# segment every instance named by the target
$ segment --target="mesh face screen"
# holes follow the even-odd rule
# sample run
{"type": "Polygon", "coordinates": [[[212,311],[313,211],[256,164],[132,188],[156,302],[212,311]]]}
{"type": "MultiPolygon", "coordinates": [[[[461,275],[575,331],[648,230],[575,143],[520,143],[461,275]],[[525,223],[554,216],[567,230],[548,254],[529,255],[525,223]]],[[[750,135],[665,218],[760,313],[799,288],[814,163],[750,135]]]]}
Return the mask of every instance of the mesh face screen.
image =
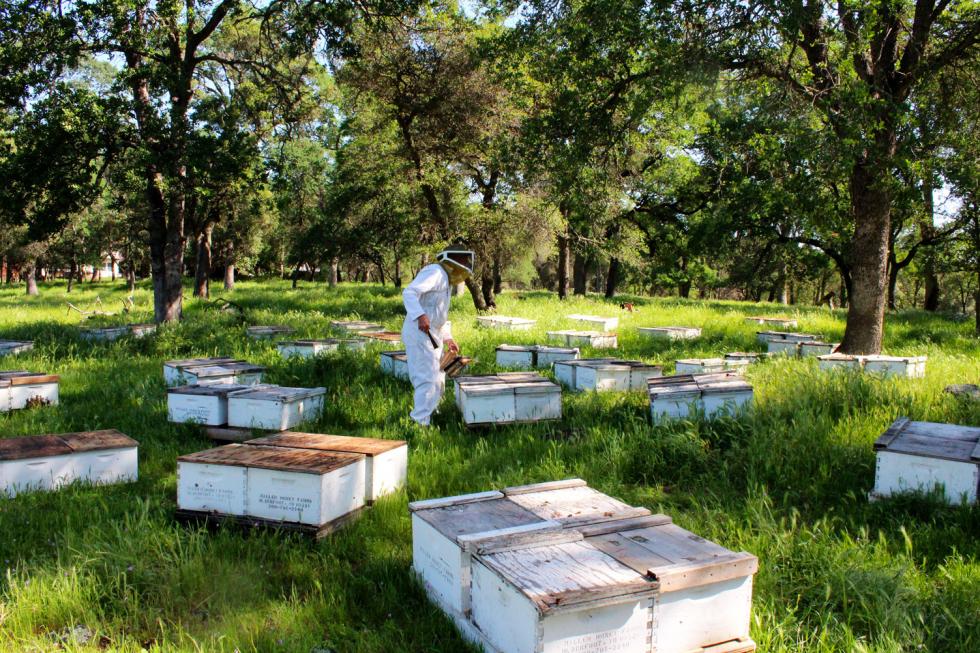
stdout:
{"type": "Polygon", "coordinates": [[[448,261],[456,264],[469,272],[472,272],[474,261],[474,253],[470,251],[443,251],[437,256],[437,260],[442,261],[448,261]]]}

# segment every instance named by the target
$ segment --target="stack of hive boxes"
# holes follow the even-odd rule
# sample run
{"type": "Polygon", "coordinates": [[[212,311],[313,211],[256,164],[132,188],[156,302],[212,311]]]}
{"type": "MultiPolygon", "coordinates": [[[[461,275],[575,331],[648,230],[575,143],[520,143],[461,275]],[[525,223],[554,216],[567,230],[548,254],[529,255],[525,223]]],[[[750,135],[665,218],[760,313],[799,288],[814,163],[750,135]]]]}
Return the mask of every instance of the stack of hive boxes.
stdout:
{"type": "Polygon", "coordinates": [[[461,376],[454,379],[456,403],[467,426],[487,424],[502,424],[560,419],[562,414],[561,387],[536,373],[512,372],[485,376],[461,376]]]}
{"type": "Polygon", "coordinates": [[[33,341],[0,340],[0,355],[10,355],[22,353],[33,350],[34,346],[33,341]]]}
{"type": "Polygon", "coordinates": [[[22,370],[0,371],[0,412],[5,412],[43,406],[59,404],[59,377],[55,375],[50,375],[22,370]]]}
{"type": "Polygon", "coordinates": [[[738,414],[753,400],[753,387],[738,374],[731,372],[696,375],[686,374],[648,379],[648,387],[652,418],[656,420],[664,417],[671,418],[684,418],[700,413],[709,418],[725,414],[731,415],[738,414]]]}
{"type": "Polygon", "coordinates": [[[564,385],[575,390],[616,391],[642,390],[647,387],[648,378],[662,376],[662,367],[634,360],[606,359],[581,359],[555,363],[554,370],[556,378],[564,385]]]}
{"type": "Polygon", "coordinates": [[[558,347],[543,345],[517,345],[501,344],[496,349],[496,361],[499,366],[503,367],[521,369],[550,368],[555,362],[578,359],[580,352],[578,348],[570,347],[558,347]]]}
{"type": "Polygon", "coordinates": [[[583,652],[626,653],[736,652],[756,649],[749,635],[752,581],[759,562],[752,554],[732,552],[673,524],[669,517],[630,506],[590,488],[579,478],[481,493],[412,503],[413,565],[431,600],[451,617],[466,637],[495,653],[583,652]]]}
{"type": "Polygon", "coordinates": [[[881,355],[851,355],[840,353],[818,356],[820,370],[828,371],[838,369],[864,371],[888,377],[911,378],[921,378],[925,376],[927,356],[909,356],[905,357],[881,355]]]}

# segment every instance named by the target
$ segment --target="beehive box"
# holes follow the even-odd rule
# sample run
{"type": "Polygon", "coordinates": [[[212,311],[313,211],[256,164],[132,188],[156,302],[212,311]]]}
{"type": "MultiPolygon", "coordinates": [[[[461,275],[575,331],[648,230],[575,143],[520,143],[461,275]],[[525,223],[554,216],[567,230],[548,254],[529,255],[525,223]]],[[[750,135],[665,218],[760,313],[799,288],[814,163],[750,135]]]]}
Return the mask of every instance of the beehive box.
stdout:
{"type": "Polygon", "coordinates": [[[365,321],[332,321],[330,326],[336,329],[348,333],[373,332],[383,331],[383,326],[376,323],[365,321]]]}
{"type": "Polygon", "coordinates": [[[392,345],[396,345],[401,344],[401,334],[397,332],[387,331],[367,331],[358,333],[358,337],[369,339],[376,342],[392,345]]]}
{"type": "Polygon", "coordinates": [[[696,375],[687,374],[658,378],[651,378],[648,383],[652,418],[656,420],[662,417],[673,418],[685,418],[699,412],[709,419],[722,414],[736,414],[751,402],[753,394],[752,386],[736,373],[725,373],[696,375]]]}
{"type": "Polygon", "coordinates": [[[729,371],[739,373],[743,373],[745,368],[750,364],[751,360],[744,358],[730,358],[693,359],[680,359],[675,361],[675,372],[678,374],[696,374],[717,373],[729,371]]]}
{"type": "Polygon", "coordinates": [[[618,347],[618,336],[614,333],[594,331],[560,330],[562,331],[551,331],[547,332],[548,338],[560,342],[567,347],[591,347],[597,349],[609,349],[618,347]]]}
{"type": "Polygon", "coordinates": [[[799,355],[803,357],[817,357],[834,353],[841,343],[830,343],[815,341],[800,342],[799,355]]]}
{"type": "Polygon", "coordinates": [[[793,342],[820,341],[821,337],[815,334],[809,334],[789,332],[769,331],[761,331],[756,333],[758,341],[764,344],[767,343],[785,341],[793,342]]]}
{"type": "Polygon", "coordinates": [[[746,361],[752,363],[771,358],[771,354],[767,352],[730,352],[725,355],[725,360],[746,361]]]}
{"type": "Polygon", "coordinates": [[[18,410],[36,406],[49,405],[59,405],[59,377],[55,375],[49,375],[21,370],[0,371],[0,411],[18,410]]]}
{"type": "Polygon", "coordinates": [[[612,359],[582,359],[555,363],[555,376],[561,383],[575,390],[618,391],[640,390],[646,388],[648,378],[662,376],[662,367],[645,363],[641,361],[612,359]]]}
{"type": "Polygon", "coordinates": [[[380,354],[380,367],[383,373],[390,375],[403,380],[409,380],[409,376],[407,359],[407,355],[405,351],[387,351],[380,354]]]}
{"type": "Polygon", "coordinates": [[[547,368],[556,362],[566,360],[573,360],[579,357],[579,348],[555,347],[540,345],[512,345],[504,344],[496,347],[496,361],[499,366],[504,367],[522,369],[547,368]]]}
{"type": "Polygon", "coordinates": [[[689,327],[666,326],[668,327],[641,327],[637,329],[641,334],[649,337],[674,340],[687,339],[694,339],[700,337],[702,329],[689,327]]]}
{"type": "Polygon", "coordinates": [[[305,421],[317,419],[322,411],[326,388],[303,388],[274,386],[264,386],[259,388],[240,391],[228,395],[228,426],[240,428],[255,428],[271,430],[287,430],[305,421]]]}
{"type": "Polygon", "coordinates": [[[939,488],[949,503],[976,503],[980,478],[980,428],[928,422],[915,422],[900,417],[875,443],[876,457],[876,475],[872,498],[884,497],[906,492],[930,492],[939,488]]]}
{"type": "Polygon", "coordinates": [[[818,365],[820,370],[829,371],[840,369],[859,371],[863,369],[865,357],[858,355],[852,355],[840,353],[833,353],[828,355],[818,356],[818,365]]]}
{"type": "Polygon", "coordinates": [[[408,447],[406,441],[359,437],[305,433],[287,431],[248,441],[245,444],[316,450],[332,452],[360,454],[365,456],[365,502],[369,504],[383,496],[395,492],[404,487],[407,481],[408,447]]]}
{"type": "Polygon", "coordinates": [[[483,424],[502,424],[560,419],[562,414],[561,393],[560,386],[537,374],[504,373],[500,375],[459,377],[455,379],[455,392],[457,405],[467,426],[483,424]]]}
{"type": "Polygon", "coordinates": [[[225,426],[228,422],[228,397],[235,392],[261,387],[235,384],[184,385],[168,389],[168,418],[171,423],[193,423],[208,426],[225,426]]]}
{"type": "Polygon", "coordinates": [[[284,341],[277,343],[277,348],[281,356],[285,358],[295,357],[310,358],[344,349],[355,350],[363,350],[366,345],[366,341],[362,339],[345,339],[330,338],[326,339],[315,339],[284,341]]]}
{"type": "Polygon", "coordinates": [[[293,328],[285,326],[267,325],[259,325],[257,326],[250,326],[246,328],[246,332],[247,336],[253,339],[265,339],[283,335],[287,335],[294,332],[293,328]]]}
{"type": "Polygon", "coordinates": [[[118,431],[108,430],[55,435],[43,435],[0,439],[0,493],[10,496],[29,490],[53,490],[75,481],[103,484],[136,480],[138,473],[137,451],[138,443],[118,431]]]}
{"type": "Polygon", "coordinates": [[[569,320],[572,320],[586,324],[592,329],[604,332],[615,330],[619,325],[619,317],[606,317],[587,315],[574,314],[567,316],[569,320]]]}
{"type": "Polygon", "coordinates": [[[164,362],[163,367],[163,373],[165,384],[170,387],[189,383],[185,376],[184,371],[189,368],[202,367],[210,365],[220,365],[230,363],[243,363],[244,361],[236,359],[224,357],[211,357],[207,358],[198,358],[174,360],[164,362]]]}
{"type": "Polygon", "coordinates": [[[82,339],[93,341],[114,341],[132,333],[129,326],[119,326],[117,327],[102,327],[80,328],[79,334],[82,339]]]}
{"type": "Polygon", "coordinates": [[[33,350],[34,346],[33,341],[24,341],[0,340],[0,355],[11,355],[18,354],[33,350]]]}
{"type": "Polygon", "coordinates": [[[358,454],[253,445],[231,444],[178,458],[178,509],[184,512],[255,518],[268,524],[293,523],[320,529],[344,518],[364,505],[365,456],[358,454]]]}
{"type": "Polygon", "coordinates": [[[156,332],[157,324],[145,323],[135,324],[129,325],[129,333],[135,338],[141,338],[156,332]]]}
{"type": "Polygon", "coordinates": [[[919,356],[903,357],[880,355],[870,355],[864,357],[864,371],[883,375],[887,377],[893,376],[904,378],[923,378],[925,374],[927,356],[919,356]]]}
{"type": "Polygon", "coordinates": [[[752,317],[746,317],[744,321],[751,323],[782,328],[797,328],[798,324],[797,319],[787,318],[765,317],[754,316],[752,317]]]}
{"type": "Polygon", "coordinates": [[[606,521],[617,516],[637,516],[650,513],[644,509],[635,509],[622,502],[590,488],[580,478],[563,481],[508,488],[501,490],[414,502],[408,506],[412,515],[413,549],[413,568],[425,586],[431,599],[447,612],[461,614],[469,609],[471,555],[481,541],[506,536],[517,537],[534,532],[553,532],[583,524],[606,521]]]}
{"type": "Polygon", "coordinates": [[[186,385],[223,384],[256,385],[261,383],[265,367],[241,361],[236,361],[227,363],[182,368],[182,375],[186,385]]]}
{"type": "Polygon", "coordinates": [[[774,354],[780,354],[792,357],[796,357],[800,355],[800,348],[802,343],[799,341],[782,339],[780,340],[771,340],[766,342],[768,352],[774,354]]]}
{"type": "Polygon", "coordinates": [[[599,653],[670,653],[751,651],[756,648],[749,636],[753,576],[758,568],[758,558],[746,552],[733,552],[674,525],[667,516],[657,515],[621,523],[612,522],[582,529],[559,538],[545,532],[516,545],[505,540],[484,542],[473,558],[471,575],[472,632],[487,649],[504,653],[568,652],[599,653]]]}
{"type": "Polygon", "coordinates": [[[516,317],[500,316],[479,316],[476,318],[479,326],[489,328],[493,328],[511,330],[529,330],[536,324],[536,320],[516,317]]]}
{"type": "Polygon", "coordinates": [[[945,387],[945,392],[964,399],[980,400],[980,386],[973,384],[955,384],[945,387]]]}

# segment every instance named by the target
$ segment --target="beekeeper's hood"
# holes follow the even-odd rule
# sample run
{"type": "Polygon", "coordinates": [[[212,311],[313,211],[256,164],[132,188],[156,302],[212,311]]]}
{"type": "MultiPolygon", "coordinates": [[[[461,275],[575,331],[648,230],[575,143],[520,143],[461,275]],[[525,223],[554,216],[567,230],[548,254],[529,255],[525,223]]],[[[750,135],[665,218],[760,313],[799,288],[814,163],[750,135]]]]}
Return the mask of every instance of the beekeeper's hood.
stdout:
{"type": "Polygon", "coordinates": [[[475,256],[474,252],[461,245],[455,245],[446,248],[439,252],[436,257],[437,261],[441,263],[447,263],[456,269],[465,273],[467,277],[472,275],[474,266],[475,256]]]}

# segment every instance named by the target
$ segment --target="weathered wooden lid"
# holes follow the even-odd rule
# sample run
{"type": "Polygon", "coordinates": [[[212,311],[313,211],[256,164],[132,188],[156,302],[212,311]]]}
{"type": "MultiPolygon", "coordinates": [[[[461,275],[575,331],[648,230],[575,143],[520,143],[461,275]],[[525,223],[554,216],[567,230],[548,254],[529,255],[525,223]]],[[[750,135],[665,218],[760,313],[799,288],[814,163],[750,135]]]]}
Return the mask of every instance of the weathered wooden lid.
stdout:
{"type": "Polygon", "coordinates": [[[726,361],[721,358],[708,358],[706,359],[679,359],[675,360],[675,364],[682,364],[706,366],[714,366],[723,367],[726,365],[726,361]]]}
{"type": "Polygon", "coordinates": [[[325,474],[355,463],[365,457],[361,454],[251,445],[232,444],[179,457],[177,462],[232,466],[311,474],[325,474]]]}
{"type": "Polygon", "coordinates": [[[397,332],[387,331],[368,331],[359,333],[360,336],[364,338],[368,338],[381,341],[390,342],[401,342],[401,334],[397,332]]]}
{"type": "Polygon", "coordinates": [[[288,402],[324,395],[326,391],[324,387],[304,388],[288,387],[269,385],[263,385],[240,391],[233,394],[228,398],[238,400],[288,402]]]}
{"type": "MultiPolygon", "coordinates": [[[[507,488],[501,491],[508,499],[544,519],[559,521],[563,523],[582,521],[591,522],[604,517],[610,517],[631,511],[632,507],[621,501],[589,487],[580,479],[565,481],[507,488]]],[[[650,513],[644,509],[645,514],[650,513]]]]}
{"type": "Polygon", "coordinates": [[[854,355],[837,352],[817,357],[820,361],[843,362],[857,362],[861,363],[865,361],[867,357],[862,355],[854,355]]]}
{"type": "Polygon", "coordinates": [[[215,365],[231,363],[245,363],[243,360],[225,357],[211,357],[209,358],[197,358],[173,360],[164,362],[165,367],[179,368],[202,367],[210,365],[215,365]]]}
{"type": "Polygon", "coordinates": [[[866,355],[862,357],[866,363],[880,362],[891,363],[911,363],[926,362],[928,357],[926,356],[900,356],[878,355],[866,355]]]}
{"type": "Polygon", "coordinates": [[[563,347],[544,345],[535,345],[534,348],[537,353],[554,354],[572,354],[576,355],[580,353],[579,348],[569,347],[563,347]]]}
{"type": "Polygon", "coordinates": [[[138,447],[140,443],[115,429],[93,431],[62,434],[58,436],[70,447],[73,452],[79,452],[138,447]]]}
{"type": "Polygon", "coordinates": [[[546,377],[534,372],[514,372],[512,373],[501,373],[494,375],[464,376],[459,376],[453,381],[461,387],[471,386],[516,383],[551,383],[546,377]]]}
{"type": "Polygon", "coordinates": [[[764,358],[771,357],[771,353],[767,352],[730,352],[725,355],[725,360],[729,362],[736,361],[747,361],[756,360],[760,358],[764,358]]]}
{"type": "Polygon", "coordinates": [[[246,331],[251,334],[265,334],[286,333],[290,333],[294,331],[293,327],[274,325],[257,325],[247,327],[246,331]]]}
{"type": "Polygon", "coordinates": [[[357,331],[370,331],[375,332],[383,330],[383,326],[376,323],[364,321],[331,321],[331,327],[357,331]]]}
{"type": "Polygon", "coordinates": [[[700,332],[700,329],[695,327],[673,326],[663,326],[661,327],[640,327],[640,330],[652,331],[675,332],[700,332]]]}
{"type": "Polygon", "coordinates": [[[0,349],[10,349],[31,346],[33,346],[33,341],[0,340],[0,349]]]}
{"type": "Polygon", "coordinates": [[[603,337],[612,337],[617,335],[613,332],[603,332],[587,330],[561,330],[559,331],[551,331],[547,332],[547,335],[551,336],[555,335],[577,337],[586,337],[590,338],[603,337]]]}
{"type": "Polygon", "coordinates": [[[266,367],[244,362],[239,362],[224,363],[222,364],[188,367],[184,368],[186,372],[200,378],[219,377],[245,373],[257,373],[265,371],[266,367]]]}
{"type": "Polygon", "coordinates": [[[256,386],[236,384],[212,384],[200,385],[196,384],[169,388],[167,389],[168,394],[172,394],[202,396],[210,396],[225,397],[232,393],[241,391],[250,390],[265,386],[256,386]]]}
{"type": "Polygon", "coordinates": [[[544,520],[528,510],[507,499],[499,492],[487,492],[411,503],[409,507],[413,514],[422,519],[447,538],[456,541],[459,536],[488,532],[540,523],[544,520]]]}
{"type": "Polygon", "coordinates": [[[963,462],[980,462],[980,428],[932,422],[915,422],[903,417],[896,420],[874,443],[875,450],[963,462]]]}
{"type": "Polygon", "coordinates": [[[60,378],[58,375],[49,375],[41,373],[18,370],[16,371],[0,371],[0,380],[8,381],[11,386],[30,385],[48,383],[58,383],[60,378]]]}
{"type": "Polygon", "coordinates": [[[124,332],[132,330],[130,325],[123,325],[121,326],[99,327],[80,327],[80,331],[84,333],[97,334],[104,334],[124,332]]]}
{"type": "Polygon", "coordinates": [[[298,346],[336,345],[344,341],[340,339],[334,338],[327,338],[325,339],[313,339],[291,340],[285,340],[277,343],[277,347],[298,346]]]}
{"type": "Polygon", "coordinates": [[[74,452],[63,439],[55,435],[39,435],[33,436],[6,438],[0,439],[0,460],[6,461],[27,459],[70,454],[74,452]]]}
{"type": "Polygon", "coordinates": [[[752,386],[746,381],[740,378],[732,379],[727,378],[721,379],[696,380],[699,387],[703,395],[712,394],[719,394],[736,392],[747,393],[753,392],[752,386]]]}
{"type": "Polygon", "coordinates": [[[517,345],[501,344],[496,347],[496,351],[515,352],[522,352],[531,353],[537,350],[537,346],[533,345],[517,345]]]}
{"type": "Polygon", "coordinates": [[[286,431],[247,441],[245,444],[320,450],[363,454],[370,457],[388,452],[403,447],[407,447],[407,442],[403,440],[394,440],[371,438],[286,431]]]}
{"type": "Polygon", "coordinates": [[[381,357],[386,357],[401,361],[407,361],[407,355],[406,351],[402,350],[396,351],[385,351],[381,353],[381,357]]]}

